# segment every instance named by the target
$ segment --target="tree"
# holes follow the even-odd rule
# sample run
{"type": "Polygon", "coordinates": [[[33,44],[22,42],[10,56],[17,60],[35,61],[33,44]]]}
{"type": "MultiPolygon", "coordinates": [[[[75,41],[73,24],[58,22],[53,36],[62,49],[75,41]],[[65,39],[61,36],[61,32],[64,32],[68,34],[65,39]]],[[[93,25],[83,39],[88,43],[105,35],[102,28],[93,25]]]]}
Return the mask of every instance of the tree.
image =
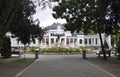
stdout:
{"type": "Polygon", "coordinates": [[[38,38],[38,39],[40,43],[43,37],[44,31],[40,26],[39,28],[39,21],[37,21],[38,23],[36,25],[34,24],[31,25],[30,30],[31,36],[33,43],[35,41],[34,38],[38,38]]]}
{"type": "Polygon", "coordinates": [[[14,9],[13,3],[14,5],[14,0],[1,0],[0,3],[0,45],[1,55],[6,58],[10,57],[11,53],[10,54],[11,47],[9,45],[11,45],[7,39],[7,37],[5,35],[8,30],[8,27],[10,26],[8,26],[11,21],[11,18],[12,20],[14,15],[12,14],[13,12],[13,7],[14,9]],[[5,45],[6,43],[7,45],[5,45]]]}
{"type": "MultiPolygon", "coordinates": [[[[107,21],[107,17],[108,18],[112,16],[105,17],[109,14],[111,15],[110,11],[109,13],[109,8],[110,6],[112,11],[117,10],[115,11],[120,12],[116,9],[119,5],[117,3],[117,7],[115,5],[115,3],[119,2],[119,0],[103,0],[105,1],[101,0],[59,0],[61,1],[57,0],[55,1],[58,1],[58,5],[53,8],[54,14],[53,12],[53,17],[56,18],[62,18],[66,19],[67,23],[68,22],[65,26],[67,28],[72,31],[78,30],[76,31],[83,30],[85,33],[85,31],[89,32],[91,30],[99,33],[101,44],[102,50],[104,54],[104,59],[107,59],[106,56],[104,49],[103,43],[102,41],[101,32],[105,32],[107,34],[111,34],[112,31],[114,31],[113,25],[108,25],[107,21]],[[115,6],[114,10],[112,7],[115,6]]],[[[114,26],[116,27],[120,27],[120,26],[116,25],[114,26]]],[[[115,17],[112,21],[116,20],[115,17]]],[[[117,25],[116,21],[114,24],[116,23],[117,25]]]]}
{"type": "Polygon", "coordinates": [[[36,35],[40,35],[41,34],[40,31],[41,30],[42,30],[38,25],[37,23],[37,25],[35,24],[34,23],[32,16],[35,12],[35,10],[36,6],[34,5],[33,1],[29,0],[1,0],[0,3],[1,3],[0,8],[0,23],[1,21],[0,26],[0,42],[4,41],[3,39],[6,33],[7,31],[8,33],[8,31],[12,33],[14,37],[18,37],[18,39],[20,42],[21,40],[24,45],[28,43],[30,43],[30,38],[34,38],[30,36],[36,35]],[[33,29],[34,31],[32,34],[33,29]],[[37,33],[38,31],[39,33],[37,33]]]}
{"type": "MultiPolygon", "coordinates": [[[[13,0],[10,1],[6,0],[1,0],[1,4],[3,4],[3,6],[1,5],[0,7],[4,7],[4,9],[1,8],[0,10],[1,12],[0,11],[1,15],[1,21],[0,19],[1,23],[2,21],[4,22],[0,24],[1,25],[0,28],[1,30],[0,31],[1,37],[5,35],[7,31],[8,33],[8,31],[13,32],[11,33],[15,35],[14,36],[19,38],[19,40],[20,40],[25,44],[30,42],[30,36],[32,35],[31,31],[33,28],[31,29],[30,29],[33,25],[34,23],[34,27],[35,26],[32,16],[35,12],[36,5],[35,7],[34,3],[30,0],[17,0],[19,1],[13,0]],[[4,14],[7,13],[9,14],[4,14]]],[[[40,28],[38,27],[36,28],[33,29],[39,30],[37,28],[40,28]]],[[[40,29],[41,31],[41,28],[40,29]]]]}
{"type": "Polygon", "coordinates": [[[118,57],[120,60],[120,53],[119,55],[120,51],[120,39],[119,41],[120,37],[120,1],[118,0],[109,0],[110,4],[108,8],[107,9],[107,13],[106,18],[107,16],[106,25],[106,26],[109,28],[105,30],[107,34],[112,34],[113,38],[114,38],[113,41],[115,40],[115,42],[117,46],[118,57]]]}
{"type": "MultiPolygon", "coordinates": [[[[53,11],[56,13],[53,13],[53,17],[56,18],[60,18],[58,17],[63,18],[65,18],[68,23],[67,22],[67,26],[69,26],[73,31],[77,30],[78,31],[83,29],[85,33],[86,30],[88,32],[89,29],[95,30],[98,29],[98,33],[100,34],[100,40],[101,38],[101,34],[100,29],[98,25],[98,23],[101,23],[97,21],[99,20],[97,19],[100,19],[98,14],[96,13],[98,10],[97,11],[98,7],[97,2],[96,2],[93,0],[73,0],[75,1],[71,0],[61,0],[63,1],[59,2],[59,4],[53,8],[53,11]],[[84,24],[86,25],[83,25],[84,24]]],[[[103,49],[103,44],[101,40],[102,47],[103,49]]],[[[104,55],[104,58],[106,58],[106,55],[104,55]]],[[[104,49],[103,50],[104,52],[104,49]]]]}
{"type": "Polygon", "coordinates": [[[1,52],[1,56],[4,58],[10,58],[11,56],[11,42],[9,37],[6,36],[2,39],[5,41],[2,41],[1,52]]]}
{"type": "Polygon", "coordinates": [[[120,1],[118,0],[109,0],[109,6],[107,7],[106,18],[107,18],[106,21],[106,27],[107,27],[109,28],[105,30],[107,34],[116,34],[120,33],[119,30],[120,32],[120,25],[119,27],[120,23],[119,25],[120,21],[120,14],[119,9],[120,11],[120,1]]]}
{"type": "Polygon", "coordinates": [[[33,21],[31,18],[31,14],[32,16],[35,12],[35,6],[32,1],[28,0],[22,0],[20,4],[19,5],[18,9],[16,9],[14,20],[12,22],[9,29],[15,36],[19,38],[19,40],[21,40],[23,44],[29,43],[30,41],[30,26],[31,28],[30,24],[31,25],[33,21]]]}
{"type": "MultiPolygon", "coordinates": [[[[13,6],[12,3],[14,3],[13,0],[9,1],[9,0],[2,0],[0,1],[0,42],[2,42],[5,35],[6,33],[9,30],[7,29],[7,23],[9,19],[9,16],[13,8],[13,6]]],[[[1,44],[1,43],[0,44],[1,44]]]]}

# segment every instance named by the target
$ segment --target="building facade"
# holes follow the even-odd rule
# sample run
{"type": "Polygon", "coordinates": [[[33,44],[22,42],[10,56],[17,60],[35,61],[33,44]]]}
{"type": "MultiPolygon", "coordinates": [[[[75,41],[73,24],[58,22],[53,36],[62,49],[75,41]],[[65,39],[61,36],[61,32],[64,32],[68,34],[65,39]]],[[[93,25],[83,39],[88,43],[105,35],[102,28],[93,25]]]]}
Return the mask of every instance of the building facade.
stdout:
{"type": "MultiPolygon", "coordinates": [[[[43,48],[59,47],[71,47],[75,48],[82,47],[88,46],[86,47],[93,46],[98,46],[102,45],[100,43],[100,39],[98,34],[92,35],[84,35],[84,33],[82,32],[77,33],[73,34],[69,31],[65,31],[65,29],[61,24],[55,23],[54,24],[45,28],[46,31],[40,44],[39,41],[36,37],[34,44],[32,41],[31,44],[29,46],[33,47],[31,46],[43,48]]],[[[17,41],[17,38],[11,38],[11,46],[14,47],[20,47],[24,45],[19,41],[17,41]]],[[[111,45],[111,37],[109,36],[105,39],[105,38],[105,34],[102,34],[102,39],[103,39],[107,40],[106,41],[108,44],[110,48],[111,45]]],[[[10,33],[9,36],[11,36],[10,33]]],[[[103,41],[104,44],[104,40],[103,41]]]]}

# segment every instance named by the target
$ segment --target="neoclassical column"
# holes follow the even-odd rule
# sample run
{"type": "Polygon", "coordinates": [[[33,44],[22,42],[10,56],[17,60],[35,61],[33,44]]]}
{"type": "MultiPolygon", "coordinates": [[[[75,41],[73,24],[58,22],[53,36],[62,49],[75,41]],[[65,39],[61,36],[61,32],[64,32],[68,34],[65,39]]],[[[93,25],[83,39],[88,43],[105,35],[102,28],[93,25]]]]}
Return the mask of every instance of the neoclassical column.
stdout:
{"type": "Polygon", "coordinates": [[[75,43],[74,42],[74,38],[72,38],[73,42],[73,46],[75,43]]]}
{"type": "Polygon", "coordinates": [[[111,41],[111,35],[109,35],[106,40],[107,40],[107,42],[110,48],[112,48],[111,41]]]}
{"type": "Polygon", "coordinates": [[[84,38],[83,40],[82,38],[82,45],[85,46],[84,42],[85,44],[85,42],[84,38]]]}
{"type": "Polygon", "coordinates": [[[90,46],[92,46],[92,38],[90,36],[90,46]]]}
{"type": "Polygon", "coordinates": [[[91,38],[91,46],[93,46],[93,38],[91,38]]]}
{"type": "Polygon", "coordinates": [[[70,45],[70,38],[68,38],[69,42],[68,45],[70,45]]]}
{"type": "Polygon", "coordinates": [[[89,46],[89,38],[87,38],[87,46],[89,46]]]}
{"type": "Polygon", "coordinates": [[[64,38],[64,43],[65,47],[67,44],[67,40],[68,39],[64,38]]]}
{"type": "Polygon", "coordinates": [[[94,40],[94,47],[96,45],[95,41],[95,37],[94,40]]]}
{"type": "Polygon", "coordinates": [[[51,46],[51,38],[49,38],[49,46],[51,46]]]}
{"type": "Polygon", "coordinates": [[[53,44],[56,44],[56,38],[54,38],[53,44]]]}
{"type": "Polygon", "coordinates": [[[44,43],[46,46],[46,38],[44,38],[44,43]]]}
{"type": "Polygon", "coordinates": [[[76,38],[76,43],[78,47],[79,45],[79,40],[80,39],[76,38]]]}
{"type": "Polygon", "coordinates": [[[92,46],[94,46],[94,38],[92,38],[91,43],[92,41],[92,46]]]}
{"type": "Polygon", "coordinates": [[[61,43],[61,37],[59,40],[59,43],[61,43]]]}
{"type": "Polygon", "coordinates": [[[100,46],[101,42],[100,44],[100,40],[101,39],[97,38],[97,46],[100,46]]]}

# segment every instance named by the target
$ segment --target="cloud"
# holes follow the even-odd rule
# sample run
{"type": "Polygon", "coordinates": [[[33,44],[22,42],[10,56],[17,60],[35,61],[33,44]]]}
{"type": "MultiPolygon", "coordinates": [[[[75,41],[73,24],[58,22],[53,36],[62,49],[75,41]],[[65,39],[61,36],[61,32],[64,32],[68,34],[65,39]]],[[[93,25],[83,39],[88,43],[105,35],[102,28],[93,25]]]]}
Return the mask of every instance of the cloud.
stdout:
{"type": "Polygon", "coordinates": [[[57,19],[57,20],[52,17],[52,9],[48,8],[44,9],[42,9],[38,7],[36,9],[36,14],[33,15],[34,20],[37,19],[39,19],[40,23],[41,28],[42,27],[45,27],[50,25],[54,23],[66,23],[65,19],[57,19]]]}

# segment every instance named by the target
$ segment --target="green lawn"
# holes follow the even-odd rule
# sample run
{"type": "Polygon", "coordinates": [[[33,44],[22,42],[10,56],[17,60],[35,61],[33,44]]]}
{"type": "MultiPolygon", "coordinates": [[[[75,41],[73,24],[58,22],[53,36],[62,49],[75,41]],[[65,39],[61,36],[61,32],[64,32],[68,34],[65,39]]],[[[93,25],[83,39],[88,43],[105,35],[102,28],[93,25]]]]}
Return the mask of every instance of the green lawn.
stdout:
{"type": "Polygon", "coordinates": [[[36,60],[33,58],[24,58],[26,59],[22,58],[9,58],[7,59],[0,59],[0,77],[15,77],[15,75],[24,69],[36,60]]]}

